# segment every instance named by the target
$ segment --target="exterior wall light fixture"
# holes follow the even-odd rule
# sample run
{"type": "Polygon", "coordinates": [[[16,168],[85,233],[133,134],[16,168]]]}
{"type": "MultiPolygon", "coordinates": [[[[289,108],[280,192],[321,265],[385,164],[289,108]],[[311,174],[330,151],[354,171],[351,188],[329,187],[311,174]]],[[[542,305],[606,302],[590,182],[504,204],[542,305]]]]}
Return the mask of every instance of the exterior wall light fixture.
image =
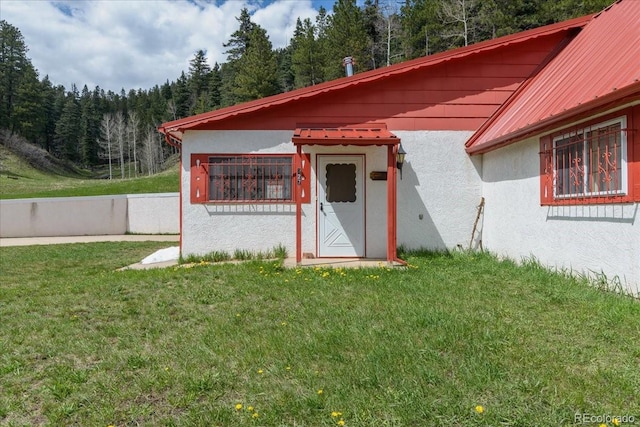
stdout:
{"type": "Polygon", "coordinates": [[[402,170],[406,154],[407,154],[401,144],[399,144],[396,157],[396,164],[397,168],[400,172],[400,177],[402,180],[402,170]]]}

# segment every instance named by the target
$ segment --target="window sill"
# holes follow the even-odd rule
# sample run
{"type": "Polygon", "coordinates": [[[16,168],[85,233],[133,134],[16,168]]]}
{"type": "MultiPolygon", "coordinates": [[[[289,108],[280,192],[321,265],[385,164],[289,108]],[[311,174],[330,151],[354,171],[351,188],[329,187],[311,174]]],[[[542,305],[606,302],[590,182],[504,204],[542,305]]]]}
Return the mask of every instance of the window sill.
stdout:
{"type": "Polygon", "coordinates": [[[636,203],[640,201],[630,196],[626,196],[595,197],[581,197],[562,199],[557,199],[550,202],[541,202],[541,206],[567,206],[582,205],[586,206],[593,205],[604,205],[627,204],[636,203]]]}

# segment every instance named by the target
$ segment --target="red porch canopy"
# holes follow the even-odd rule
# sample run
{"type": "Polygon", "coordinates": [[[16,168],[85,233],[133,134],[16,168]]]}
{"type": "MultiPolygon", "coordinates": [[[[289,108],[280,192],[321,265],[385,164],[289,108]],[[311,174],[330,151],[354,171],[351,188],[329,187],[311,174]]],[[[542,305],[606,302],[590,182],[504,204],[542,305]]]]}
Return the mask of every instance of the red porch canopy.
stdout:
{"type": "Polygon", "coordinates": [[[362,145],[366,146],[371,145],[392,145],[399,144],[400,140],[384,127],[359,127],[355,128],[345,127],[323,128],[297,128],[292,139],[293,143],[297,145],[362,145]]]}
{"type": "MultiPolygon", "coordinates": [[[[373,126],[351,127],[303,127],[295,129],[292,141],[297,149],[296,163],[299,172],[302,164],[302,145],[315,145],[334,146],[338,145],[375,146],[387,146],[387,262],[399,261],[396,254],[397,240],[397,173],[396,158],[400,139],[392,133],[386,129],[386,124],[373,126]]],[[[298,265],[302,260],[302,248],[301,189],[300,180],[296,188],[296,261],[298,265]]]]}

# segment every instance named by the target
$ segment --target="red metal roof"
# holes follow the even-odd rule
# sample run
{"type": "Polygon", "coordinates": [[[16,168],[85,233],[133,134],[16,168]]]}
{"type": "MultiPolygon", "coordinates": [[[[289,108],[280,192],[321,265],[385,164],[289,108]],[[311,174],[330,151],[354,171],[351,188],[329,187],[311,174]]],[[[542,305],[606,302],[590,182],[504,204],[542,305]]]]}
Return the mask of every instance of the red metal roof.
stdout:
{"type": "Polygon", "coordinates": [[[564,121],[598,108],[603,108],[612,103],[640,97],[640,0],[620,0],[595,16],[573,40],[535,76],[521,86],[512,97],[466,144],[468,153],[483,153],[540,132],[564,121]]]}
{"type": "Polygon", "coordinates": [[[292,140],[293,144],[310,145],[338,145],[342,144],[347,145],[390,145],[399,143],[399,139],[392,133],[383,127],[351,128],[341,127],[343,128],[299,128],[295,130],[292,140]]]}
{"type": "Polygon", "coordinates": [[[181,141],[183,131],[190,129],[207,129],[207,124],[250,115],[274,106],[281,105],[312,97],[322,93],[337,91],[364,83],[381,80],[400,74],[433,66],[444,62],[477,54],[483,52],[545,36],[569,31],[575,28],[582,28],[592,17],[586,16],[486,41],[472,45],[408,61],[320,84],[236,105],[165,123],[159,127],[159,131],[181,141]]]}

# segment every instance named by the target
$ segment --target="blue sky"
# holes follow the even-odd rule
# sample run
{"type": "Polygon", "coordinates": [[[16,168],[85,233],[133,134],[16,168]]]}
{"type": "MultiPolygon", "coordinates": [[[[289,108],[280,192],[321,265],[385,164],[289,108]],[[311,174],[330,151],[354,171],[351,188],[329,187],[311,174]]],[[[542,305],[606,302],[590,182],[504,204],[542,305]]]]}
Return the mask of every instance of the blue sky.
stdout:
{"type": "Polygon", "coordinates": [[[86,84],[91,90],[96,86],[117,92],[123,89],[148,89],[155,85],[176,79],[182,71],[188,71],[189,61],[197,50],[204,49],[211,64],[226,61],[223,44],[237,28],[236,18],[244,6],[252,12],[252,20],[265,28],[274,47],[285,47],[294,33],[296,18],[315,18],[320,4],[331,12],[334,0],[276,0],[259,2],[240,0],[215,1],[201,0],[0,0],[0,18],[20,29],[29,50],[27,54],[42,78],[46,74],[54,84],[62,84],[68,89],[75,83],[80,89],[86,84]]]}

